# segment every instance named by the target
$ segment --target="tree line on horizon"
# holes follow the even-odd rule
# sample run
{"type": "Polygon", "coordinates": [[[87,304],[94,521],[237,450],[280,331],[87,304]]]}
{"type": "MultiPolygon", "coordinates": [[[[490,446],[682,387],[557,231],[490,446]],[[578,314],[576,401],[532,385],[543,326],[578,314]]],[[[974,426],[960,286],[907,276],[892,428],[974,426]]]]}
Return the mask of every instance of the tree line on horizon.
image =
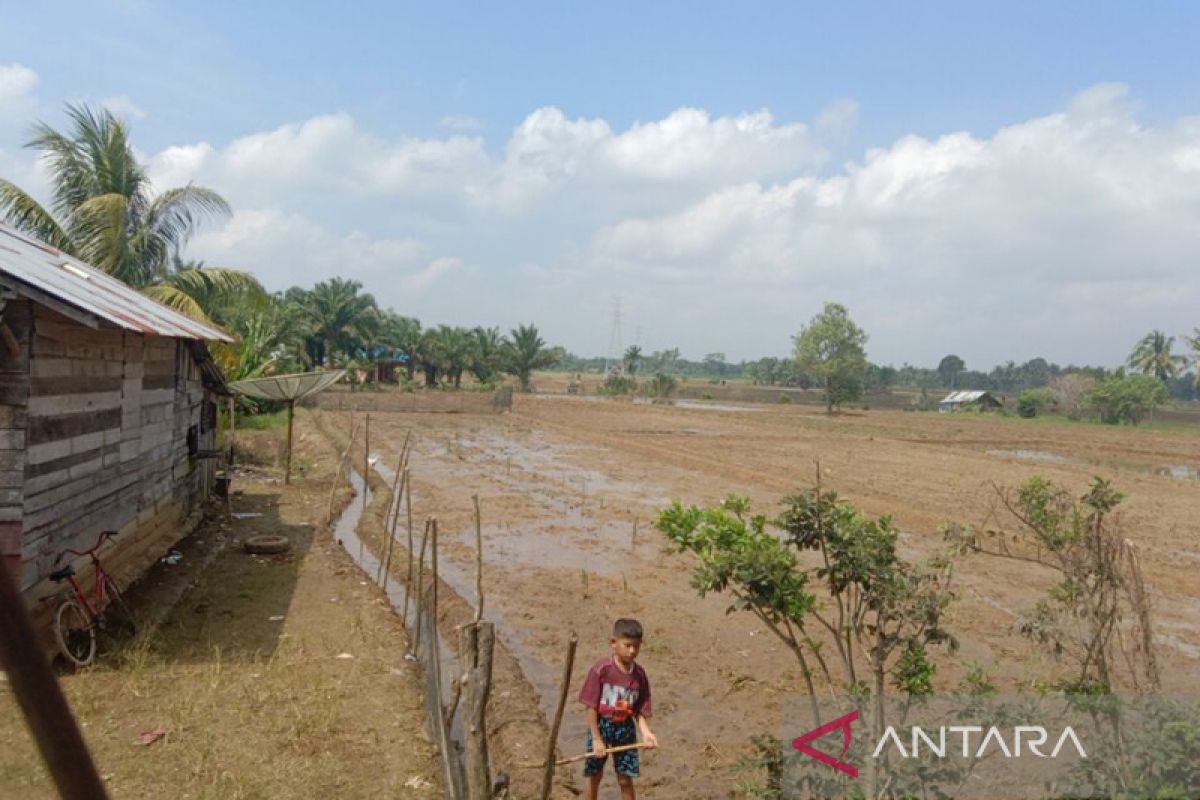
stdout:
{"type": "MultiPolygon", "coordinates": [[[[109,111],[68,104],[69,131],[61,132],[39,121],[26,145],[40,152],[52,178],[51,204],[47,209],[14,183],[0,177],[0,219],[109,273],[183,313],[231,332],[239,343],[214,346],[214,355],[231,380],[336,366],[350,368],[351,378],[373,375],[368,367],[381,360],[400,361],[401,382],[412,388],[420,376],[425,387],[460,386],[466,373],[486,388],[509,374],[527,391],[535,370],[555,367],[573,372],[615,370],[631,377],[638,373],[744,379],[754,384],[820,389],[829,407],[895,387],[984,389],[1008,393],[1059,387],[1065,394],[1089,394],[1106,381],[1125,378],[1123,370],[1055,365],[1039,357],[1018,365],[1010,360],[986,373],[968,369],[962,358],[950,353],[934,368],[872,364],[865,356],[866,335],[850,318],[845,307],[831,302],[795,336],[792,356],[730,363],[723,352],[709,353],[696,362],[682,357],[679,347],[645,353],[635,344],[615,359],[580,357],[546,343],[534,324],[517,326],[504,336],[497,327],[422,326],[418,319],[383,308],[355,281],[337,278],[269,294],[250,272],[183,259],[183,249],[201,222],[230,216],[230,206],[216,190],[190,185],[155,192],[129,141],[127,126],[109,111]]],[[[1188,358],[1173,352],[1175,338],[1155,330],[1140,340],[1126,363],[1131,371],[1153,378],[1159,394],[1195,399],[1200,380],[1200,367],[1188,371],[1188,358]]],[[[1184,340],[1200,363],[1200,330],[1184,340]]]]}

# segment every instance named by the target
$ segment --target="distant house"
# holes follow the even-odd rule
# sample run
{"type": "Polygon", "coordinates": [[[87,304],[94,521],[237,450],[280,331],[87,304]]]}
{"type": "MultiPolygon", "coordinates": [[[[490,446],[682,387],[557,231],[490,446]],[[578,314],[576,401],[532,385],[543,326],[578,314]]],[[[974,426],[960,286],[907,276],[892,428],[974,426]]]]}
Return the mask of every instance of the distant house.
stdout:
{"type": "Polygon", "coordinates": [[[965,409],[997,410],[1003,408],[1003,402],[987,391],[953,391],[939,402],[939,412],[950,412],[965,409]]]}
{"type": "MultiPolygon", "coordinates": [[[[131,581],[195,526],[214,483],[218,396],[228,395],[223,376],[209,354],[205,340],[233,342],[229,336],[154,301],[115,278],[0,223],[0,560],[19,580],[21,589],[31,601],[48,593],[55,555],[65,548],[88,549],[102,530],[117,530],[104,562],[119,580],[131,581]]],[[[86,564],[76,563],[82,576],[89,572],[86,564]]]]}

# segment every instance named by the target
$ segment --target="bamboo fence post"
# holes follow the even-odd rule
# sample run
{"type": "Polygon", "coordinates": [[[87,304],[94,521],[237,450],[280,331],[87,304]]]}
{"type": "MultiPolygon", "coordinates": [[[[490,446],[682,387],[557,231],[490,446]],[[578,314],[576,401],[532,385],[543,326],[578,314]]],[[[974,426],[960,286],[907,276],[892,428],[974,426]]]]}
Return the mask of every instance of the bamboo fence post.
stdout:
{"type": "Polygon", "coordinates": [[[549,800],[555,768],[555,753],[559,731],[561,724],[565,706],[569,694],[570,682],[578,640],[576,634],[572,632],[568,645],[559,697],[548,743],[547,753],[540,796],[541,800],[549,800]]]}
{"type": "Polygon", "coordinates": [[[490,622],[476,622],[459,629],[459,651],[463,669],[462,682],[466,688],[463,709],[465,737],[465,758],[466,800],[491,800],[493,787],[490,773],[487,737],[486,709],[490,691],[494,645],[494,627],[490,622]]]}

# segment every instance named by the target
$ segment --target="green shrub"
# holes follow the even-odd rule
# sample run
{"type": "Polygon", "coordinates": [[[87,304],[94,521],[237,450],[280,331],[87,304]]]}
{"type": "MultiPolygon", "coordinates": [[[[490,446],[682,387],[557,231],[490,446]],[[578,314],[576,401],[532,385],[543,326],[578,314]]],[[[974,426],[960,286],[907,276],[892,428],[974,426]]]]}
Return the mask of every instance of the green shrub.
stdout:
{"type": "Polygon", "coordinates": [[[1039,416],[1048,408],[1054,404],[1054,397],[1051,391],[1045,387],[1025,389],[1019,395],[1017,408],[1019,416],[1026,418],[1033,418],[1039,416]]]}

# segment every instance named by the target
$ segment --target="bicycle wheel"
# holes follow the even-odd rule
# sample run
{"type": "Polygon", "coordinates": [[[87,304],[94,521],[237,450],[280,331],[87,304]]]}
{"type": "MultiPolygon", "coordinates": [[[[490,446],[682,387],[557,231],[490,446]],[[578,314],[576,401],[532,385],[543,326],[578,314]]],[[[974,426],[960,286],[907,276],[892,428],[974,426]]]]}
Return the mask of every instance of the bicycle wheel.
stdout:
{"type": "Polygon", "coordinates": [[[113,580],[110,578],[106,580],[106,594],[108,598],[108,604],[103,615],[105,629],[111,636],[131,638],[137,634],[137,624],[131,611],[113,580]]]}
{"type": "Polygon", "coordinates": [[[96,642],[95,629],[89,613],[73,598],[67,597],[57,609],[54,624],[54,632],[60,650],[67,659],[79,666],[86,666],[93,662],[96,652],[96,642]]]}

